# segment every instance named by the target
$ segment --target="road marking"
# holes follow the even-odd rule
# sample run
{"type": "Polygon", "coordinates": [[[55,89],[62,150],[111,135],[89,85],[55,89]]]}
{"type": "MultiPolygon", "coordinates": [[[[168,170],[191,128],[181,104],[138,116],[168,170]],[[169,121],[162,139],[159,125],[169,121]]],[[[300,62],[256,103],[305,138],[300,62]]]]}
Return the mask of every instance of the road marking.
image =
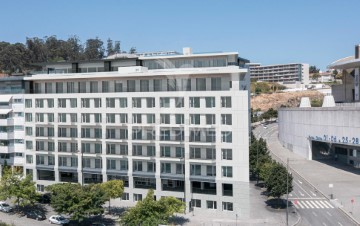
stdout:
{"type": "Polygon", "coordinates": [[[325,226],[327,226],[327,224],[323,222],[322,224],[325,226]]]}
{"type": "Polygon", "coordinates": [[[297,181],[301,184],[303,183],[299,180],[297,181]]]}
{"type": "Polygon", "coordinates": [[[317,208],[318,210],[319,206],[317,206],[317,204],[313,201],[309,201],[316,207],[314,208],[317,208]]]}
{"type": "Polygon", "coordinates": [[[298,197],[300,198],[290,198],[288,199],[294,200],[298,199],[303,200],[325,200],[325,198],[313,198],[309,197],[303,198],[298,197]]]}
{"type": "Polygon", "coordinates": [[[290,194],[288,195],[291,197],[294,195],[290,194]]]}
{"type": "Polygon", "coordinates": [[[326,201],[320,201],[320,203],[321,203],[327,208],[331,208],[324,202],[326,201]]]}
{"type": "Polygon", "coordinates": [[[328,201],[324,201],[329,207],[330,205],[330,208],[334,208],[328,201]]]}
{"type": "Polygon", "coordinates": [[[312,195],[316,197],[317,195],[313,192],[311,190],[312,195]]]}
{"type": "MultiPolygon", "coordinates": [[[[320,208],[324,208],[324,206],[318,201],[316,201],[316,202],[318,206],[319,204],[320,208]]],[[[326,208],[326,207],[325,206],[325,208],[326,208]]]]}
{"type": "Polygon", "coordinates": [[[309,208],[314,208],[310,202],[308,201],[304,201],[311,207],[309,208]]]}
{"type": "MultiPolygon", "coordinates": [[[[312,196],[304,190],[306,189],[304,189],[295,181],[293,182],[302,190],[310,197],[312,196]]],[[[300,193],[301,195],[301,192],[300,193]]]]}
{"type": "Polygon", "coordinates": [[[305,202],[302,202],[306,208],[309,208],[305,202]]]}
{"type": "Polygon", "coordinates": [[[337,223],[341,226],[344,226],[339,222],[337,223]]]}
{"type": "Polygon", "coordinates": [[[304,208],[300,202],[298,200],[297,204],[303,209],[304,208]]]}
{"type": "Polygon", "coordinates": [[[327,210],[326,213],[330,216],[332,216],[327,210]]]}
{"type": "Polygon", "coordinates": [[[314,216],[318,216],[317,215],[314,211],[312,212],[314,216]]]}

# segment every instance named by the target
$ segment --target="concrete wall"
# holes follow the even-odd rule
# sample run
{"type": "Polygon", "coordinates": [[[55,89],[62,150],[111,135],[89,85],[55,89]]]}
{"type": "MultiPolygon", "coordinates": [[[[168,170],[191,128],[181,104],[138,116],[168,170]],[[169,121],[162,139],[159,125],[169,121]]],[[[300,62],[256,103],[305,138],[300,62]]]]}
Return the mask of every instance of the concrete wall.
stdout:
{"type": "Polygon", "coordinates": [[[279,139],[282,145],[295,153],[308,159],[312,159],[311,148],[311,140],[323,141],[342,144],[359,145],[360,133],[360,107],[334,107],[332,108],[294,108],[288,109],[284,108],[279,110],[279,139]]]}

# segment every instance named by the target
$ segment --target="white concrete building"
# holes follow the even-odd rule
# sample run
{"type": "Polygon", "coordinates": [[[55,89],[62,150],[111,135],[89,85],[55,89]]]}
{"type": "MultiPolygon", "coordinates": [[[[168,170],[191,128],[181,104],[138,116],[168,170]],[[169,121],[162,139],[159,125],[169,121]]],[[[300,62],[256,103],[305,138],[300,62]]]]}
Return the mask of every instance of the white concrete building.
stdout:
{"type": "Polygon", "coordinates": [[[23,114],[24,108],[23,100],[24,94],[24,83],[21,77],[7,77],[0,79],[0,150],[0,164],[4,166],[5,160],[8,166],[23,167],[24,159],[24,112],[23,114]]]}
{"type": "MultiPolygon", "coordinates": [[[[237,53],[225,55],[225,64],[194,68],[179,68],[150,70],[146,67],[137,66],[119,67],[118,71],[112,71],[85,73],[75,73],[51,74],[39,74],[24,78],[28,83],[29,93],[25,97],[25,114],[26,172],[32,173],[40,192],[45,186],[59,182],[97,183],[117,178],[125,181],[125,191],[123,199],[135,202],[145,197],[148,189],[154,189],[156,197],[171,196],[186,200],[188,212],[191,205],[199,210],[215,209],[219,211],[231,211],[240,217],[248,214],[249,195],[248,191],[249,171],[248,153],[249,141],[249,77],[246,69],[233,66],[228,62],[236,62],[237,53]]],[[[195,63],[196,54],[191,54],[187,59],[195,63]]],[[[214,62],[209,53],[206,60],[214,62]]],[[[63,65],[65,69],[70,65],[63,65]]]]}
{"type": "Polygon", "coordinates": [[[252,79],[257,79],[257,81],[272,82],[276,82],[284,84],[290,84],[298,82],[305,85],[309,85],[309,64],[294,63],[288,64],[266,65],[262,66],[258,63],[249,63],[245,65],[247,65],[249,69],[250,73],[252,79]]]}

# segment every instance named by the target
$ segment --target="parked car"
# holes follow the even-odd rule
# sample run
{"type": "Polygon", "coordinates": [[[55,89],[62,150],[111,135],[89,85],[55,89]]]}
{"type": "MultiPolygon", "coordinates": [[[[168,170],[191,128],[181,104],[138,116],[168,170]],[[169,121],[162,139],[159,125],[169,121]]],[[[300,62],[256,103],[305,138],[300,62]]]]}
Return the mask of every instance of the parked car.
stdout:
{"type": "Polygon", "coordinates": [[[6,212],[7,213],[12,211],[13,209],[10,205],[5,202],[0,202],[0,211],[6,212]]]}
{"type": "Polygon", "coordinates": [[[31,211],[26,212],[26,217],[29,218],[35,219],[38,220],[45,220],[46,218],[45,214],[44,214],[39,211],[33,210],[29,210],[31,211]]]}
{"type": "Polygon", "coordinates": [[[69,223],[69,220],[64,217],[60,215],[54,215],[49,218],[49,222],[52,224],[65,225],[69,223]]]}

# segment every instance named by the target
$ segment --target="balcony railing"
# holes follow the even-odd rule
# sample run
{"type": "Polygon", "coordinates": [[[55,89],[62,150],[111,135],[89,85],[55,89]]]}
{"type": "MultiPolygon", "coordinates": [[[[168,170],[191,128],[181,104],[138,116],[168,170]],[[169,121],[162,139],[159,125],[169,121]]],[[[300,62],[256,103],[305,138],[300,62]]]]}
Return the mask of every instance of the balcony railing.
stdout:
{"type": "Polygon", "coordinates": [[[223,190],[223,196],[233,196],[233,190],[223,190]]]}
{"type": "Polygon", "coordinates": [[[192,191],[193,193],[204,194],[216,195],[216,189],[206,189],[196,188],[192,188],[192,191]]]}
{"type": "Polygon", "coordinates": [[[171,191],[180,192],[184,192],[184,187],[175,187],[164,185],[162,185],[162,190],[165,191],[171,191]]]}

